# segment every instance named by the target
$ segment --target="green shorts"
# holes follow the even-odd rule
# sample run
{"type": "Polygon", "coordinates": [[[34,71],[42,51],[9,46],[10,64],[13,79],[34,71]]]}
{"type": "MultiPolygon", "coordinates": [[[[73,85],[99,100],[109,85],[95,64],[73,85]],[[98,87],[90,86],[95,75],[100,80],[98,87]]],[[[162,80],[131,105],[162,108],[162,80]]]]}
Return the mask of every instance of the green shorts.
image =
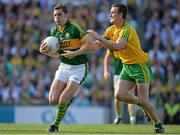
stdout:
{"type": "Polygon", "coordinates": [[[120,80],[125,80],[132,81],[138,83],[150,83],[153,79],[153,77],[151,69],[149,59],[146,63],[140,64],[123,64],[123,68],[119,76],[120,80]]]}

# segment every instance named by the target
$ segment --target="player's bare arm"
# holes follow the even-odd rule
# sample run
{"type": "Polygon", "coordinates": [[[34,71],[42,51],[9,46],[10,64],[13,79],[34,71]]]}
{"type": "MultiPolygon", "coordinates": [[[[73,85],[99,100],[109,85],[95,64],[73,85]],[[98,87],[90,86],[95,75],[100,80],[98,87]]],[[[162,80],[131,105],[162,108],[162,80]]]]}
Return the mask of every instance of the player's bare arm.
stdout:
{"type": "Polygon", "coordinates": [[[104,46],[109,48],[110,49],[118,51],[119,50],[125,48],[126,42],[125,40],[121,39],[117,40],[117,42],[113,42],[101,37],[98,33],[91,29],[90,29],[87,31],[89,35],[93,36],[93,37],[101,42],[104,46]]]}
{"type": "Polygon", "coordinates": [[[109,70],[110,60],[111,55],[110,54],[106,52],[104,59],[104,79],[106,80],[110,79],[111,74],[110,74],[109,70]]]}

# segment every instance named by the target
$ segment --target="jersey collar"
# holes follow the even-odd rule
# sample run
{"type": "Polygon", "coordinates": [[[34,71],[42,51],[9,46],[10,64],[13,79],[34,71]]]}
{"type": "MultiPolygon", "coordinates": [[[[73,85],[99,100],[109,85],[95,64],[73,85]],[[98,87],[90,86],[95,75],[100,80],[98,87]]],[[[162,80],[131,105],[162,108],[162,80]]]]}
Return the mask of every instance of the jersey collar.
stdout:
{"type": "Polygon", "coordinates": [[[70,24],[70,20],[67,20],[62,28],[58,28],[59,31],[62,32],[63,32],[66,27],[70,24]]]}

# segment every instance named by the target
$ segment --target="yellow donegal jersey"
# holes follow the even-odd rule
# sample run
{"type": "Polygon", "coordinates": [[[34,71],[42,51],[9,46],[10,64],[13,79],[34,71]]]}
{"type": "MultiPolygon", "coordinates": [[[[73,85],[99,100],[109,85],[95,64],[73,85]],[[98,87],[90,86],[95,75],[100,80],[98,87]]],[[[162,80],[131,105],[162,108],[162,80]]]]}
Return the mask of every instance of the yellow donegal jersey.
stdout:
{"type": "Polygon", "coordinates": [[[114,42],[115,42],[119,39],[123,39],[127,42],[124,48],[118,51],[118,53],[116,53],[122,61],[122,63],[127,64],[136,64],[145,63],[148,59],[148,54],[143,51],[140,44],[139,39],[139,38],[136,31],[133,27],[132,25],[127,22],[125,22],[121,27],[117,27],[113,25],[106,29],[106,30],[103,36],[108,39],[114,42]]]}
{"type": "Polygon", "coordinates": [[[109,54],[114,56],[112,57],[119,58],[118,52],[119,53],[118,51],[113,51],[109,49],[107,51],[108,55],[109,54]]]}

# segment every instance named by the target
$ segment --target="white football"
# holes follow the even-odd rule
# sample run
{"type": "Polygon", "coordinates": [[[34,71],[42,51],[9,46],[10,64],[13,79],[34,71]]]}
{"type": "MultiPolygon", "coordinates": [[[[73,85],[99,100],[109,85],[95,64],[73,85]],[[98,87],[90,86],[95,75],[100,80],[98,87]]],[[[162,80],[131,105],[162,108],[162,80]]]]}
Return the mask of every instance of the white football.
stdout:
{"type": "Polygon", "coordinates": [[[47,46],[49,46],[51,52],[57,52],[59,48],[59,43],[58,38],[57,38],[53,36],[49,36],[45,38],[44,42],[46,42],[47,46]]]}

